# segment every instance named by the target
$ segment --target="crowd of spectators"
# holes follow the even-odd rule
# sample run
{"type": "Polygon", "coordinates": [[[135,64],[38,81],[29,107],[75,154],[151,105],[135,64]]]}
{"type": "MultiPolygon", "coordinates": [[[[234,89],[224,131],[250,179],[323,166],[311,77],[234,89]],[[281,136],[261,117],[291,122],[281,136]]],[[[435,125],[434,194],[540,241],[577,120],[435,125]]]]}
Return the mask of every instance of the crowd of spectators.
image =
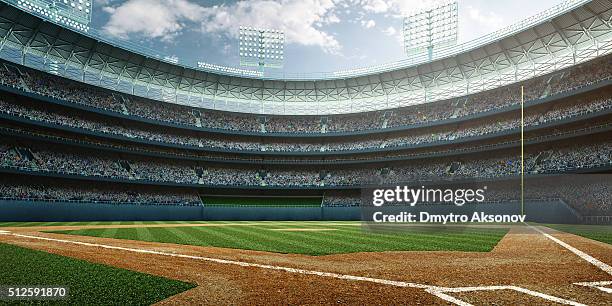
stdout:
{"type": "MultiPolygon", "coordinates": [[[[46,201],[55,201],[85,203],[156,205],[171,205],[192,206],[201,205],[201,199],[196,191],[161,190],[143,186],[119,186],[113,185],[91,186],[75,183],[42,181],[30,182],[20,179],[10,181],[5,178],[0,181],[0,199],[7,200],[46,201]]],[[[606,175],[581,175],[579,176],[555,177],[554,180],[542,178],[527,181],[525,191],[525,198],[529,201],[542,199],[555,200],[560,199],[573,208],[581,215],[586,216],[608,215],[612,214],[612,198],[608,197],[612,189],[612,180],[606,175]]],[[[489,183],[485,199],[486,203],[517,201],[520,199],[520,188],[517,181],[501,181],[489,183]]],[[[322,205],[326,207],[360,207],[361,201],[359,194],[333,195],[324,195],[322,205]]]]}
{"type": "Polygon", "coordinates": [[[266,186],[289,187],[312,186],[323,186],[323,179],[319,172],[315,171],[293,170],[278,170],[276,171],[267,172],[263,177],[262,180],[266,186]]]}
{"type": "Polygon", "coordinates": [[[130,188],[112,187],[101,188],[93,187],[56,184],[43,183],[37,184],[23,183],[19,184],[3,181],[0,185],[0,199],[36,200],[53,201],[61,201],[95,203],[124,204],[157,205],[179,205],[186,206],[201,205],[201,200],[196,192],[158,191],[151,190],[143,188],[130,188]]]}
{"type": "Polygon", "coordinates": [[[520,100],[521,85],[524,87],[526,101],[560,93],[591,84],[610,77],[612,73],[612,55],[604,57],[551,74],[542,76],[519,83],[463,97],[389,110],[345,115],[317,116],[266,116],[232,113],[200,109],[131,96],[130,97],[24,67],[19,67],[6,63],[0,71],[0,82],[4,84],[51,97],[126,115],[131,115],[146,119],[172,123],[194,127],[238,131],[285,133],[310,133],[358,131],[412,125],[454,118],[492,110],[518,104],[520,100]]]}
{"type": "Polygon", "coordinates": [[[265,119],[264,128],[266,132],[277,133],[283,133],[287,132],[298,133],[322,133],[322,128],[321,117],[315,116],[304,116],[291,118],[286,116],[271,116],[265,119]]]}
{"type": "MultiPolygon", "coordinates": [[[[298,155],[294,156],[274,155],[262,156],[187,150],[177,148],[152,146],[134,143],[125,143],[108,139],[90,137],[80,134],[70,134],[62,131],[45,129],[34,127],[26,127],[15,125],[5,122],[6,126],[0,127],[1,132],[8,133],[21,137],[34,137],[43,141],[50,140],[62,143],[84,145],[91,148],[102,149],[152,156],[213,162],[246,162],[256,164],[280,164],[305,165],[349,163],[355,163],[367,161],[394,161],[454,154],[467,151],[472,152],[488,151],[496,148],[519,143],[521,139],[517,137],[497,139],[454,145],[450,147],[425,147],[408,151],[375,152],[364,154],[352,154],[332,156],[322,156],[298,155]]],[[[566,129],[544,130],[532,134],[525,138],[525,142],[540,141],[548,138],[574,134],[582,132],[585,128],[580,126],[571,126],[566,129]]],[[[584,123],[587,128],[603,129],[611,125],[603,121],[601,125],[593,124],[589,121],[584,123]]]]}
{"type": "Polygon", "coordinates": [[[323,198],[323,206],[328,207],[349,207],[360,206],[361,200],[360,196],[358,195],[351,196],[343,195],[344,196],[335,195],[329,196],[325,195],[323,198]]]}
{"type": "Polygon", "coordinates": [[[202,170],[201,178],[199,182],[203,184],[215,186],[261,186],[261,180],[258,171],[246,168],[236,171],[236,169],[216,167],[209,167],[202,170]]]}
{"type": "Polygon", "coordinates": [[[550,154],[549,157],[539,163],[536,170],[542,173],[552,173],[560,169],[578,169],[602,166],[609,166],[612,160],[612,144],[608,143],[604,143],[600,144],[593,144],[588,146],[584,146],[579,149],[575,149],[570,147],[553,150],[550,150],[550,154]]]}
{"type": "MultiPolygon", "coordinates": [[[[199,135],[195,133],[181,133],[182,131],[165,131],[161,129],[129,127],[97,119],[86,118],[82,116],[64,113],[35,106],[28,106],[16,103],[10,103],[0,99],[0,113],[21,117],[36,121],[86,130],[93,132],[118,136],[129,139],[138,139],[182,146],[223,150],[266,152],[335,152],[368,150],[385,148],[418,146],[424,144],[436,142],[450,142],[464,138],[480,136],[497,133],[519,128],[520,122],[517,114],[504,115],[462,124],[438,127],[434,129],[421,129],[413,131],[406,135],[370,137],[366,138],[330,140],[323,142],[314,142],[302,139],[281,141],[276,139],[269,140],[265,139],[259,140],[249,136],[235,137],[227,137],[204,135],[199,135]]],[[[612,96],[590,96],[567,103],[559,103],[548,109],[540,109],[528,112],[525,118],[525,126],[530,127],[559,120],[575,117],[590,113],[612,109],[612,96]]]]}
{"type": "MultiPolygon", "coordinates": [[[[412,181],[428,181],[444,179],[452,180],[470,178],[490,178],[519,175],[521,169],[520,157],[510,152],[496,156],[477,158],[445,158],[430,160],[419,160],[409,163],[404,163],[382,168],[376,167],[346,168],[313,167],[298,170],[283,168],[260,169],[245,167],[212,167],[192,162],[146,158],[138,159],[122,159],[111,154],[101,154],[93,152],[61,152],[57,150],[44,148],[0,147],[0,165],[7,168],[18,168],[30,171],[44,171],[81,176],[102,177],[114,179],[139,180],[177,184],[198,184],[218,186],[265,186],[288,187],[345,186],[360,186],[373,183],[386,183],[390,184],[412,181]]],[[[525,171],[529,173],[554,173],[586,168],[612,166],[612,141],[594,144],[564,147],[549,151],[545,158],[538,152],[527,153],[525,157],[526,163],[525,171]]]]}
{"type": "MultiPolygon", "coordinates": [[[[320,168],[293,170],[278,167],[263,169],[210,166],[193,163],[152,159],[121,159],[111,154],[104,155],[90,152],[57,152],[54,148],[32,147],[20,147],[2,144],[0,148],[0,167],[7,169],[18,169],[26,171],[41,171],[90,177],[105,177],[111,180],[117,179],[164,183],[179,186],[205,185],[219,187],[243,186],[260,187],[310,188],[323,186],[332,187],[348,186],[357,187],[372,184],[384,184],[419,183],[473,179],[511,178],[519,175],[521,170],[520,157],[509,152],[493,156],[453,158],[445,158],[404,163],[385,167],[341,168],[320,168]]],[[[195,195],[180,193],[133,192],[120,189],[112,190],[94,188],[98,183],[90,185],[84,184],[76,185],[69,188],[53,186],[20,184],[4,180],[0,184],[1,196],[8,198],[137,203],[196,205],[199,201],[195,195]]],[[[528,153],[525,157],[526,162],[525,171],[529,174],[554,174],[581,169],[612,167],[612,141],[593,144],[567,144],[553,150],[528,153]]],[[[598,211],[611,211],[609,193],[605,193],[587,201],[578,197],[568,197],[568,201],[581,202],[581,212],[593,214],[598,211]]],[[[349,206],[358,205],[353,197],[331,196],[323,204],[329,206],[349,206]]],[[[530,188],[529,198],[544,197],[546,188],[530,188]]],[[[599,186],[607,180],[603,179],[590,185],[600,193],[604,190],[609,190],[610,186],[599,186]]],[[[511,194],[494,195],[495,199],[513,199],[511,194]]]]}
{"type": "MultiPolygon", "coordinates": [[[[411,125],[464,116],[517,104],[520,100],[520,87],[524,86],[527,101],[582,87],[610,77],[612,70],[612,56],[606,56],[595,61],[520,83],[466,97],[392,110],[348,115],[318,116],[261,116],[210,111],[126,96],[22,67],[5,64],[0,71],[0,83],[67,101],[146,119],[199,127],[240,131],[308,133],[354,131],[411,125]]],[[[81,176],[187,185],[277,187],[361,186],[372,183],[394,184],[405,182],[475,178],[497,178],[519,175],[521,168],[520,157],[509,153],[494,157],[456,158],[451,157],[394,164],[383,167],[340,168],[309,167],[298,170],[278,167],[270,168],[208,166],[196,162],[147,158],[124,157],[120,155],[12,144],[0,138],[0,167],[30,171],[42,171],[81,176]]],[[[412,146],[441,141],[449,141],[501,132],[521,127],[516,114],[507,114],[465,123],[411,131],[391,136],[367,137],[325,141],[293,140],[269,140],[250,137],[211,136],[207,134],[159,128],[142,128],[99,119],[94,116],[78,115],[1,98],[0,112],[32,120],[105,134],[191,147],[262,152],[336,152],[412,146]]],[[[0,180],[0,193],[5,198],[82,201],[86,202],[200,205],[201,201],[196,192],[156,191],[145,188],[98,188],[75,185],[70,186],[18,183],[0,180]]],[[[561,173],[572,170],[612,166],[612,141],[583,145],[569,145],[527,154],[525,171],[532,174],[561,173]]],[[[525,123],[529,127],[611,109],[612,99],[605,91],[602,95],[590,95],[526,112],[525,123]]],[[[593,183],[594,198],[580,208],[584,214],[611,210],[610,185],[593,183]]],[[[327,206],[356,206],[360,200],[350,196],[328,196],[323,203],[327,206]]],[[[164,147],[158,149],[175,154],[186,154],[181,150],[164,147]]],[[[393,153],[379,156],[390,157],[393,153]]]]}

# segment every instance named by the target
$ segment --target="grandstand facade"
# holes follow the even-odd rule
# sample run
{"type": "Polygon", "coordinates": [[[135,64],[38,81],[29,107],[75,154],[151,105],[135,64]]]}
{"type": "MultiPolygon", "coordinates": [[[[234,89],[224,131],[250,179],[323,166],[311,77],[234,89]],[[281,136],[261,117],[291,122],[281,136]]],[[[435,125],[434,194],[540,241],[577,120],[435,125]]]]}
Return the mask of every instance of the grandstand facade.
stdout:
{"type": "MultiPolygon", "coordinates": [[[[406,66],[399,64],[385,67],[384,71],[358,69],[315,77],[257,78],[206,71],[167,63],[117,44],[62,27],[6,1],[0,7],[0,165],[3,206],[10,215],[68,217],[65,211],[105,207],[107,214],[126,213],[133,218],[158,219],[162,216],[187,219],[216,218],[209,212],[216,211],[227,218],[239,218],[220,207],[219,196],[242,195],[236,206],[244,206],[242,214],[313,219],[358,219],[359,190],[373,184],[486,181],[498,188],[488,201],[517,201],[516,180],[523,170],[532,179],[579,173],[608,174],[612,167],[612,4],[608,1],[568,1],[559,7],[472,45],[442,54],[428,62],[406,66]],[[258,199],[272,197],[294,205],[288,208],[278,203],[254,210],[258,199]],[[521,153],[521,133],[526,147],[521,153]],[[40,213],[21,213],[33,208],[40,213]],[[525,126],[521,130],[521,112],[525,126]]],[[[612,208],[609,196],[577,197],[573,193],[560,200],[570,203],[580,217],[610,216],[612,208]]],[[[610,191],[612,181],[604,179],[583,185],[610,191]]],[[[536,201],[551,201],[550,196],[528,191],[527,197],[536,201]]],[[[563,184],[549,193],[563,195],[563,184]]],[[[92,220],[100,211],[91,210],[92,220]]]]}

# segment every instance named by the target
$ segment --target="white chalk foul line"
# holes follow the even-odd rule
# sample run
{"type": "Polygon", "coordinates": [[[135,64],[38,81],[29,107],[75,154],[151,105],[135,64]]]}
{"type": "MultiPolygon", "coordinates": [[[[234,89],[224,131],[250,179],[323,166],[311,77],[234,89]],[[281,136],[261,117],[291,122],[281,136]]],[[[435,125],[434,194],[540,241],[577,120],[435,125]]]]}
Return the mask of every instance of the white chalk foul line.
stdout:
{"type": "Polygon", "coordinates": [[[437,297],[450,303],[452,303],[461,306],[473,306],[473,305],[462,300],[453,297],[441,291],[432,289],[425,289],[425,291],[437,297]]]}
{"type": "MultiPolygon", "coordinates": [[[[586,261],[594,265],[608,274],[612,275],[612,267],[585,253],[558,239],[549,234],[544,232],[538,228],[530,225],[528,225],[546,237],[552,240],[558,244],[569,250],[586,261]]],[[[595,288],[604,292],[608,293],[612,293],[612,289],[603,286],[612,285],[612,281],[599,281],[597,282],[588,282],[574,283],[574,285],[578,285],[582,286],[595,288]]]]}
{"type": "Polygon", "coordinates": [[[612,275],[612,267],[605,263],[585,253],[558,239],[536,227],[529,225],[528,226],[534,229],[549,239],[553,241],[567,249],[575,254],[584,260],[590,263],[610,275],[612,275]]]}
{"type": "Polygon", "coordinates": [[[110,249],[139,253],[151,254],[165,256],[199,260],[223,264],[235,265],[245,267],[252,267],[308,275],[314,275],[324,277],[354,281],[360,281],[393,286],[422,289],[429,293],[450,303],[462,306],[472,306],[470,304],[445,293],[447,292],[461,292],[489,290],[513,290],[551,301],[567,305],[583,306],[583,304],[568,300],[548,295],[516,286],[492,286],[451,288],[428,285],[409,282],[397,281],[351,275],[294,268],[253,263],[198,256],[163,252],[143,249],[131,248],[61,239],[12,233],[7,231],[0,231],[0,235],[11,235],[17,237],[49,241],[110,249]]]}
{"type": "Polygon", "coordinates": [[[431,288],[435,288],[435,286],[406,282],[380,279],[327,272],[324,272],[287,267],[261,264],[237,261],[214,258],[193,255],[189,255],[156,251],[143,249],[131,248],[100,244],[60,239],[11,233],[0,233],[1,234],[8,234],[13,236],[34,239],[74,244],[79,245],[132,252],[158,255],[199,260],[223,264],[235,265],[245,267],[255,267],[264,269],[286,271],[286,272],[310,275],[314,275],[339,279],[369,282],[400,287],[406,287],[424,289],[431,288]]]}
{"type": "Polygon", "coordinates": [[[595,288],[604,292],[608,293],[612,293],[612,288],[608,288],[604,286],[607,286],[612,285],[612,281],[599,281],[597,282],[591,282],[573,283],[576,285],[582,286],[595,288]]]}

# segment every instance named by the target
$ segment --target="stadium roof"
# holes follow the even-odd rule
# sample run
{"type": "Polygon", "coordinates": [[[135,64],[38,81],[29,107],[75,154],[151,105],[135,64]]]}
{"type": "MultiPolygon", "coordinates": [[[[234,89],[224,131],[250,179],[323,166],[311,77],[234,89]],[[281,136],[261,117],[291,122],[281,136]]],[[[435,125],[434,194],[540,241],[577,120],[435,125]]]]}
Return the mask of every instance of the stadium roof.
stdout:
{"type": "Polygon", "coordinates": [[[136,95],[169,102],[212,109],[267,114],[326,114],[359,112],[398,107],[447,99],[487,90],[544,74],[609,53],[612,49],[612,3],[608,0],[570,0],[507,28],[462,45],[437,51],[430,62],[421,57],[383,65],[321,74],[293,75],[242,76],[236,73],[181,66],[149,54],[143,48],[124,42],[115,41],[96,34],[93,30],[88,33],[77,32],[38,15],[33,11],[24,11],[16,6],[17,0],[3,0],[0,4],[0,57],[30,67],[58,74],[98,86],[136,95]]]}

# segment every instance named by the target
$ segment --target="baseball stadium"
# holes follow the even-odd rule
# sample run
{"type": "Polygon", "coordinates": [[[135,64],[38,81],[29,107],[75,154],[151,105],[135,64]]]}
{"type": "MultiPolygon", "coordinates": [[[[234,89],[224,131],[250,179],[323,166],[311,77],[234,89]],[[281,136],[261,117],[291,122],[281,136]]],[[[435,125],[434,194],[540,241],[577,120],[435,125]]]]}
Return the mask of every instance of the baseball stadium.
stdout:
{"type": "MultiPolygon", "coordinates": [[[[299,55],[295,30],[277,23],[265,27],[244,15],[240,24],[220,21],[248,5],[295,5],[290,13],[311,1],[231,1],[213,6],[186,0],[1,0],[0,11],[0,304],[151,305],[612,305],[612,0],[568,0],[532,14],[523,14],[518,22],[465,42],[456,41],[463,2],[444,1],[403,16],[403,59],[362,66],[357,59],[350,68],[315,73],[305,68],[318,59],[299,55]],[[190,62],[147,46],[151,41],[121,37],[129,27],[97,29],[98,14],[111,14],[109,25],[125,9],[141,3],[150,7],[145,14],[158,23],[156,5],[182,8],[189,23],[203,16],[214,19],[200,30],[231,27],[233,51],[214,37],[196,42],[231,53],[236,63],[190,62]]],[[[330,14],[313,23],[340,24],[330,14]]],[[[375,28],[373,20],[361,22],[363,33],[375,28]]],[[[160,41],[180,46],[176,33],[160,41]]],[[[384,8],[363,3],[356,5],[377,13],[384,8]]],[[[340,5],[340,1],[314,1],[321,7],[340,5]]],[[[187,28],[183,21],[174,20],[174,30],[187,28]]],[[[390,10],[381,19],[393,20],[390,10]]]]}

